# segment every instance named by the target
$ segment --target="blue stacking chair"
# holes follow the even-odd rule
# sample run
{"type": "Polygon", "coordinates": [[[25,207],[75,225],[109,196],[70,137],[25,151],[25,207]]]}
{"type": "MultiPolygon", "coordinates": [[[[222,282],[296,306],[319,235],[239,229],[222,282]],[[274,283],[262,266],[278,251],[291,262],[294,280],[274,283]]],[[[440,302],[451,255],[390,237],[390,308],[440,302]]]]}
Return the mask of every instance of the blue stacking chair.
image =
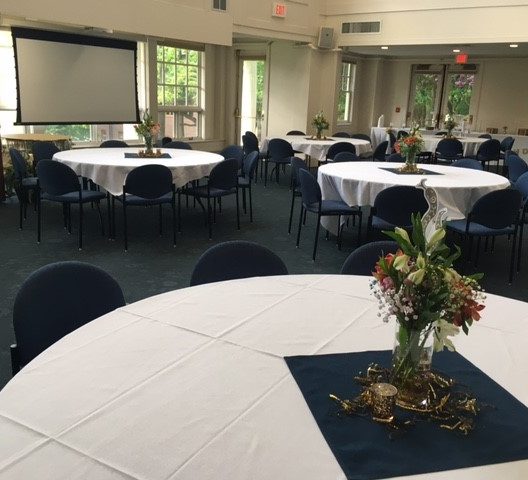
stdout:
{"type": "Polygon", "coordinates": [[[13,324],[16,342],[11,347],[12,374],[14,375],[25,365],[47,348],[66,335],[87,323],[126,304],[123,293],[118,283],[106,272],[96,266],[74,261],[68,261],[49,264],[33,272],[23,283],[16,296],[13,311],[13,324]]]}
{"type": "Polygon", "coordinates": [[[301,196],[300,182],[299,175],[299,170],[309,171],[309,168],[305,161],[297,157],[293,157],[291,160],[291,182],[290,186],[292,193],[291,206],[290,211],[288,233],[290,235],[291,231],[293,215],[294,208],[295,198],[301,196]]]}
{"type": "Polygon", "coordinates": [[[435,159],[438,163],[439,160],[445,163],[451,163],[456,160],[462,158],[463,154],[463,144],[458,139],[452,138],[443,138],[437,145],[434,154],[435,159]]]}
{"type": "Polygon", "coordinates": [[[181,141],[171,141],[163,145],[163,148],[180,149],[188,150],[192,150],[192,146],[189,143],[181,141]]]}
{"type": "Polygon", "coordinates": [[[259,158],[259,154],[257,151],[253,151],[243,159],[242,174],[238,179],[238,187],[242,189],[243,197],[243,205],[244,213],[247,213],[246,200],[246,190],[248,190],[250,214],[250,222],[253,222],[252,192],[252,183],[254,180],[259,158]]]}
{"type": "Polygon", "coordinates": [[[100,148],[125,148],[129,146],[126,142],[119,140],[105,140],[107,141],[103,141],[100,145],[100,148]]]}
{"type": "Polygon", "coordinates": [[[518,179],[521,176],[528,171],[528,164],[520,157],[516,154],[511,151],[507,153],[505,160],[505,164],[507,168],[508,178],[513,185],[518,179]]]}
{"type": "Polygon", "coordinates": [[[55,154],[61,150],[52,142],[48,141],[38,141],[32,143],[33,165],[34,169],[36,168],[36,164],[41,160],[46,159],[51,160],[55,154]]]}
{"type": "Polygon", "coordinates": [[[340,131],[333,134],[332,137],[341,138],[351,138],[351,135],[349,133],[340,131]]]}
{"type": "Polygon", "coordinates": [[[476,156],[476,159],[482,163],[483,169],[486,169],[486,164],[488,164],[488,170],[490,169],[489,165],[492,161],[496,161],[498,166],[500,155],[500,142],[496,139],[488,139],[479,146],[476,156]]]}
{"type": "Polygon", "coordinates": [[[378,241],[365,244],[354,250],[346,259],[341,269],[341,274],[354,275],[371,276],[375,268],[375,265],[379,258],[391,253],[396,253],[399,247],[395,241],[378,241]]]}
{"type": "Polygon", "coordinates": [[[334,157],[333,160],[334,163],[343,162],[357,161],[362,160],[356,154],[351,152],[345,151],[337,153],[334,157]]]}
{"type": "Polygon", "coordinates": [[[519,177],[514,184],[514,188],[520,192],[522,196],[522,206],[520,216],[519,244],[518,250],[517,263],[517,271],[521,271],[520,270],[522,259],[522,254],[523,236],[524,226],[528,221],[528,171],[519,177]]]}
{"type": "Polygon", "coordinates": [[[405,130],[399,130],[397,133],[397,140],[399,140],[401,139],[409,136],[409,132],[408,132],[405,130]]]}
{"type": "Polygon", "coordinates": [[[345,152],[356,154],[356,150],[355,145],[349,142],[338,142],[331,145],[327,152],[326,157],[326,161],[333,161],[334,158],[338,153],[345,152]]]}
{"type": "Polygon", "coordinates": [[[162,138],[160,144],[161,142],[161,146],[163,147],[167,144],[171,142],[172,142],[172,138],[166,136],[162,138]]]}
{"type": "Polygon", "coordinates": [[[38,178],[36,177],[29,176],[26,161],[20,151],[14,148],[10,148],[9,152],[13,168],[14,176],[14,186],[15,192],[19,201],[19,227],[22,231],[23,225],[23,219],[26,219],[27,213],[27,206],[29,202],[29,192],[34,192],[35,200],[33,201],[38,202],[37,198],[39,194],[39,189],[38,178]]]}
{"type": "Polygon", "coordinates": [[[239,169],[242,169],[244,157],[245,157],[244,153],[243,148],[237,145],[229,145],[223,149],[219,154],[224,157],[224,159],[234,158],[237,159],[239,165],[239,169]]]}
{"type": "Polygon", "coordinates": [[[511,284],[513,277],[515,250],[519,220],[519,214],[522,201],[522,196],[520,192],[514,189],[504,189],[491,192],[478,199],[465,219],[453,220],[446,222],[447,229],[463,236],[466,245],[469,241],[468,259],[471,261],[473,237],[478,237],[475,261],[475,267],[478,262],[481,237],[513,236],[510,263],[509,280],[511,284]]]}
{"type": "Polygon", "coordinates": [[[371,143],[371,139],[369,135],[360,133],[355,133],[357,134],[352,134],[351,133],[350,138],[355,139],[365,140],[371,143]]]}
{"type": "Polygon", "coordinates": [[[351,207],[341,200],[322,200],[322,196],[320,187],[316,179],[307,171],[303,169],[299,169],[299,177],[301,190],[302,202],[300,212],[296,246],[299,246],[300,240],[301,228],[305,212],[315,213],[317,215],[314,245],[312,258],[315,262],[319,234],[321,217],[326,216],[338,216],[338,232],[337,236],[339,249],[341,249],[341,239],[342,233],[341,216],[356,216],[359,218],[358,235],[358,245],[360,244],[361,232],[362,212],[360,207],[351,207]]]}
{"type": "Polygon", "coordinates": [[[428,206],[423,190],[410,186],[392,186],[381,191],[376,197],[368,221],[368,232],[367,237],[370,238],[371,229],[382,230],[394,230],[397,226],[411,232],[412,228],[411,214],[415,213],[419,213],[423,215],[427,210],[428,206]]]}
{"type": "Polygon", "coordinates": [[[386,161],[386,154],[388,146],[388,141],[383,141],[376,147],[373,153],[372,157],[374,161],[386,161]]]}
{"type": "MultiPolygon", "coordinates": [[[[259,160],[265,163],[267,155],[259,150],[259,144],[258,139],[254,133],[250,131],[246,131],[242,138],[242,143],[243,147],[244,155],[248,155],[250,152],[255,151],[259,152],[259,160]]],[[[264,168],[260,168],[260,177],[262,178],[264,168]]],[[[260,161],[257,165],[256,173],[258,174],[260,161]]],[[[257,180],[257,174],[255,177],[255,184],[257,180]]]]}
{"type": "Polygon", "coordinates": [[[189,285],[193,286],[222,281],[256,277],[283,275],[289,274],[287,268],[281,259],[273,252],[267,248],[256,243],[245,241],[229,241],[215,245],[202,254],[194,268],[189,285]]]}
{"type": "Polygon", "coordinates": [[[306,135],[306,133],[302,131],[298,130],[292,130],[286,133],[287,136],[306,135]]]}
{"type": "Polygon", "coordinates": [[[397,153],[392,153],[392,154],[388,156],[386,160],[387,162],[391,162],[400,163],[405,162],[405,159],[401,154],[397,153]]]}
{"type": "MultiPolygon", "coordinates": [[[[152,164],[136,167],[127,174],[123,188],[123,193],[115,198],[122,203],[123,211],[124,247],[126,252],[128,249],[128,223],[127,208],[130,206],[159,206],[159,234],[162,235],[162,204],[170,204],[172,208],[173,226],[173,245],[176,246],[176,213],[175,188],[171,171],[167,166],[152,164]]],[[[115,233],[115,216],[113,207],[113,229],[115,233]]],[[[178,218],[181,214],[178,210],[178,218]]]]}
{"type": "Polygon", "coordinates": [[[492,135],[488,133],[486,133],[478,135],[478,138],[492,139],[492,135]]]}
{"type": "Polygon", "coordinates": [[[106,198],[106,194],[102,192],[83,189],[75,172],[68,166],[56,161],[50,160],[41,160],[37,165],[37,175],[39,179],[39,186],[41,194],[37,196],[37,208],[38,216],[37,239],[39,244],[41,240],[41,222],[42,200],[46,200],[63,204],[63,211],[67,220],[68,231],[71,233],[71,204],[79,204],[79,230],[78,249],[82,250],[83,218],[83,205],[86,203],[95,203],[100,218],[102,234],[104,235],[104,229],[103,220],[100,208],[100,201],[106,198]]]}
{"type": "Polygon", "coordinates": [[[395,134],[391,132],[388,133],[390,144],[390,151],[393,152],[394,150],[394,146],[397,140],[395,134]]]}
{"type": "Polygon", "coordinates": [[[476,160],[471,158],[462,158],[455,161],[450,165],[453,167],[465,168],[469,169],[478,170],[482,171],[483,169],[482,164],[476,160]]]}
{"type": "Polygon", "coordinates": [[[515,140],[512,136],[506,136],[500,143],[500,156],[501,160],[506,158],[506,153],[512,150],[515,140]]]}
{"type": "MultiPolygon", "coordinates": [[[[290,143],[283,139],[279,138],[274,138],[269,141],[267,159],[265,165],[265,186],[267,185],[268,171],[268,165],[273,162],[277,183],[279,183],[279,171],[281,166],[289,165],[291,159],[294,155],[294,151],[290,143]]],[[[273,173],[273,169],[270,175],[270,177],[273,173]]]]}

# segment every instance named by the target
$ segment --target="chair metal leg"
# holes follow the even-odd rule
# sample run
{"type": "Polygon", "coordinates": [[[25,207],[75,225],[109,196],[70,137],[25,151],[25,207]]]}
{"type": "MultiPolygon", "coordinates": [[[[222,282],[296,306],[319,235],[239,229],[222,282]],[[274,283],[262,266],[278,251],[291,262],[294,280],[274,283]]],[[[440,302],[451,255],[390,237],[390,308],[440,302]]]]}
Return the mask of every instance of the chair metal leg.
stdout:
{"type": "Polygon", "coordinates": [[[361,209],[358,214],[358,227],[357,244],[358,248],[361,244],[361,240],[362,226],[362,214],[361,209]]]}
{"type": "Polygon", "coordinates": [[[100,206],[100,201],[96,201],[95,204],[98,214],[100,221],[101,227],[101,231],[103,237],[105,235],[104,224],[104,223],[100,206]]]}
{"type": "Polygon", "coordinates": [[[246,188],[242,188],[242,198],[243,208],[244,214],[247,214],[246,196],[246,188]]]}
{"type": "Polygon", "coordinates": [[[115,212],[115,199],[112,195],[111,201],[111,205],[112,225],[112,239],[116,240],[115,239],[116,235],[116,231],[115,212]]]}
{"type": "Polygon", "coordinates": [[[213,200],[213,223],[217,224],[216,223],[216,215],[217,201],[216,196],[213,200]]]}
{"type": "Polygon", "coordinates": [[[212,234],[211,215],[211,198],[209,197],[207,197],[207,221],[209,236],[210,241],[212,238],[212,234]]]}
{"type": "Polygon", "coordinates": [[[523,240],[524,222],[524,218],[522,218],[521,221],[520,229],[519,234],[519,238],[518,242],[519,242],[518,248],[517,261],[517,272],[521,271],[520,270],[521,265],[522,249],[523,240]]]}
{"type": "Polygon", "coordinates": [[[478,265],[479,256],[480,252],[481,240],[481,236],[479,236],[477,240],[477,246],[475,258],[474,265],[476,268],[478,265]]]}
{"type": "Polygon", "coordinates": [[[249,185],[249,190],[248,194],[249,198],[250,218],[250,222],[253,222],[253,216],[252,199],[252,193],[251,182],[249,185]]]}
{"type": "Polygon", "coordinates": [[[41,199],[40,195],[37,195],[36,201],[37,207],[37,243],[40,244],[41,240],[41,199]]]}
{"type": "Polygon", "coordinates": [[[236,188],[236,202],[237,220],[237,229],[240,230],[240,217],[239,198],[239,190],[240,189],[236,188]]]}
{"type": "Polygon", "coordinates": [[[71,204],[67,204],[67,212],[68,230],[68,234],[71,234],[72,230],[71,217],[71,204]]]}
{"type": "Polygon", "coordinates": [[[484,248],[484,252],[487,252],[488,251],[489,237],[486,237],[485,240],[484,248]]]}
{"type": "Polygon", "coordinates": [[[513,236],[513,240],[511,248],[510,268],[509,271],[509,284],[511,284],[513,280],[514,267],[515,259],[516,244],[517,238],[517,227],[513,236]]]}
{"type": "Polygon", "coordinates": [[[320,223],[321,217],[320,212],[317,217],[316,231],[315,235],[313,253],[312,258],[314,262],[316,258],[316,253],[318,244],[318,240],[320,227],[320,223]]]}
{"type": "Polygon", "coordinates": [[[264,175],[264,187],[267,187],[268,169],[268,166],[269,162],[267,161],[265,162],[264,175]]]}
{"type": "Polygon", "coordinates": [[[173,193],[172,203],[171,201],[172,212],[173,232],[173,247],[177,246],[176,245],[176,234],[177,230],[176,215],[176,198],[174,194],[173,193]]]}
{"type": "Polygon", "coordinates": [[[341,250],[342,242],[342,232],[343,228],[341,226],[341,217],[339,214],[338,219],[338,234],[337,239],[338,249],[341,250]]]}
{"type": "Polygon", "coordinates": [[[178,232],[182,233],[181,232],[181,194],[182,193],[178,192],[178,207],[177,205],[178,211],[178,232]]]}
{"type": "Polygon", "coordinates": [[[162,204],[159,204],[159,210],[158,208],[159,214],[159,235],[162,236],[162,204]]]}
{"type": "Polygon", "coordinates": [[[22,230],[23,228],[23,217],[24,203],[23,198],[24,192],[21,193],[19,200],[19,229],[22,230]]]}
{"type": "Polygon", "coordinates": [[[123,200],[123,227],[124,241],[124,245],[125,253],[128,249],[128,243],[127,224],[127,213],[126,204],[123,200]]]}
{"type": "Polygon", "coordinates": [[[495,245],[495,237],[492,237],[491,248],[491,253],[495,252],[494,251],[495,245]]]}
{"type": "Polygon", "coordinates": [[[296,245],[297,249],[299,247],[301,231],[304,209],[304,208],[301,202],[300,212],[298,229],[297,234],[296,245]]]}
{"type": "Polygon", "coordinates": [[[276,164],[275,168],[276,182],[279,184],[280,165],[278,164],[276,164]]]}
{"type": "Polygon", "coordinates": [[[289,219],[288,234],[291,234],[291,230],[292,224],[293,215],[295,199],[295,191],[296,190],[292,189],[292,195],[290,211],[289,219]]]}
{"type": "Polygon", "coordinates": [[[112,238],[112,226],[111,209],[111,205],[110,194],[108,191],[107,194],[106,198],[107,204],[108,224],[109,238],[112,238]]]}
{"type": "MultiPolygon", "coordinates": [[[[82,245],[83,225],[83,204],[81,201],[79,204],[79,237],[78,246],[79,250],[82,250],[82,245]]],[[[71,225],[71,218],[70,220],[70,227],[71,225]]]]}

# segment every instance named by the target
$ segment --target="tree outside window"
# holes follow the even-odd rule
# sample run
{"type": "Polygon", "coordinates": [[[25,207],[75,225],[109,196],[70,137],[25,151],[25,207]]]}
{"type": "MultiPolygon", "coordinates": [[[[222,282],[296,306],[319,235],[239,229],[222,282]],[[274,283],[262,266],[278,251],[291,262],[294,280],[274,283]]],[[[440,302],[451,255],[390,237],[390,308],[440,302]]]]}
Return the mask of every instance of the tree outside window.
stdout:
{"type": "Polygon", "coordinates": [[[337,110],[337,121],[340,123],[350,123],[352,119],[352,106],[354,94],[356,64],[349,62],[342,62],[340,89],[337,110]]]}

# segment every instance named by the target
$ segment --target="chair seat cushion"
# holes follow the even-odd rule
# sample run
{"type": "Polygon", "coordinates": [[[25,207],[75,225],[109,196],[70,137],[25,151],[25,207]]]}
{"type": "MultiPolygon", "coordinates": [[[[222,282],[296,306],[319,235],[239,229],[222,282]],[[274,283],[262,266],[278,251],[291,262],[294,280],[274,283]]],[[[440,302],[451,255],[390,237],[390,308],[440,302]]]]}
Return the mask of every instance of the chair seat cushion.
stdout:
{"type": "Polygon", "coordinates": [[[374,215],[372,218],[372,228],[380,230],[393,230],[398,226],[407,230],[412,229],[412,225],[395,225],[379,217],[374,215]]]}
{"type": "MultiPolygon", "coordinates": [[[[172,193],[168,193],[162,196],[153,199],[149,199],[130,194],[126,194],[126,201],[127,205],[156,205],[160,204],[171,203],[173,198],[172,193]]],[[[116,196],[116,199],[122,202],[123,200],[123,195],[118,195],[120,196],[116,196]]]]}
{"type": "MultiPolygon", "coordinates": [[[[338,200],[322,200],[321,207],[321,215],[352,215],[359,214],[360,211],[358,207],[352,207],[348,206],[345,202],[338,200]]],[[[305,207],[309,211],[317,213],[318,211],[318,204],[312,204],[305,207]]]]}
{"type": "MultiPolygon", "coordinates": [[[[193,187],[185,189],[183,193],[193,196],[200,197],[208,197],[208,186],[199,186],[197,187],[193,187]]],[[[227,190],[215,188],[211,188],[209,194],[212,197],[218,197],[233,194],[236,192],[236,187],[231,188],[227,190]]]]}
{"type": "MultiPolygon", "coordinates": [[[[468,232],[470,235],[487,236],[507,235],[515,233],[515,228],[513,226],[504,228],[496,229],[485,226],[474,222],[470,222],[468,232]]],[[[447,229],[454,231],[461,234],[465,234],[466,230],[466,219],[456,220],[448,221],[446,224],[447,229]]]]}
{"type": "Polygon", "coordinates": [[[25,177],[27,178],[23,178],[21,182],[22,186],[23,186],[27,188],[37,188],[38,184],[38,178],[36,177],[25,177]]]}
{"type": "MultiPolygon", "coordinates": [[[[46,200],[59,202],[64,203],[79,203],[79,192],[71,192],[61,195],[54,195],[47,193],[42,193],[42,199],[46,200]]],[[[104,192],[87,190],[82,190],[82,203],[85,203],[102,200],[106,198],[106,194],[104,192]]]]}
{"type": "Polygon", "coordinates": [[[244,188],[249,187],[250,183],[250,181],[248,178],[244,177],[240,177],[239,176],[238,181],[239,186],[244,188]]]}
{"type": "Polygon", "coordinates": [[[278,164],[282,164],[286,165],[291,163],[291,161],[289,157],[285,157],[287,158],[269,158],[268,161],[272,163],[278,164]]]}

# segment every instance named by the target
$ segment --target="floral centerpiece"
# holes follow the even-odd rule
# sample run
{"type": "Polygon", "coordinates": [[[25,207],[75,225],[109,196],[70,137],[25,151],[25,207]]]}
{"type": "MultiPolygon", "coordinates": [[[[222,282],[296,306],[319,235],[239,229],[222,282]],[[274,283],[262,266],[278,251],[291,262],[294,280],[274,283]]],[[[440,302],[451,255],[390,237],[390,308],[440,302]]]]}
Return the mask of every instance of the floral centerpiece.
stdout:
{"type": "Polygon", "coordinates": [[[444,122],[444,127],[447,131],[446,135],[444,136],[447,138],[452,138],[453,136],[453,132],[452,134],[453,129],[457,127],[458,124],[456,123],[452,114],[450,113],[449,113],[445,115],[444,122]]]}
{"type": "Polygon", "coordinates": [[[416,155],[422,151],[424,145],[424,141],[418,131],[418,127],[416,126],[411,129],[408,136],[400,138],[394,145],[395,151],[405,158],[405,164],[400,170],[404,173],[419,173],[416,163],[416,155]]]}
{"type": "Polygon", "coordinates": [[[412,216],[413,230],[412,239],[404,229],[396,228],[394,232],[384,232],[398,243],[399,249],[396,254],[389,254],[379,260],[375,266],[374,277],[371,286],[380,306],[380,315],[386,323],[392,317],[396,319],[397,329],[393,354],[391,382],[401,388],[419,372],[430,370],[433,351],[441,351],[445,347],[449,350],[455,350],[451,338],[462,330],[467,334],[472,323],[480,319],[480,311],[484,308],[483,301],[485,297],[478,282],[482,275],[463,276],[455,271],[452,264],[460,256],[460,248],[452,253],[444,241],[445,228],[434,229],[427,239],[420,215],[412,216]]]}
{"type": "Polygon", "coordinates": [[[142,121],[140,124],[133,126],[138,135],[141,135],[144,139],[146,150],[146,156],[153,155],[153,148],[155,140],[160,131],[160,124],[155,122],[154,121],[152,116],[147,109],[143,114],[142,121]]]}
{"type": "Polygon", "coordinates": [[[320,140],[323,136],[322,135],[323,130],[327,130],[329,127],[329,123],[327,119],[325,118],[324,113],[320,110],[314,117],[312,121],[312,125],[316,128],[316,138],[320,140]]]}

